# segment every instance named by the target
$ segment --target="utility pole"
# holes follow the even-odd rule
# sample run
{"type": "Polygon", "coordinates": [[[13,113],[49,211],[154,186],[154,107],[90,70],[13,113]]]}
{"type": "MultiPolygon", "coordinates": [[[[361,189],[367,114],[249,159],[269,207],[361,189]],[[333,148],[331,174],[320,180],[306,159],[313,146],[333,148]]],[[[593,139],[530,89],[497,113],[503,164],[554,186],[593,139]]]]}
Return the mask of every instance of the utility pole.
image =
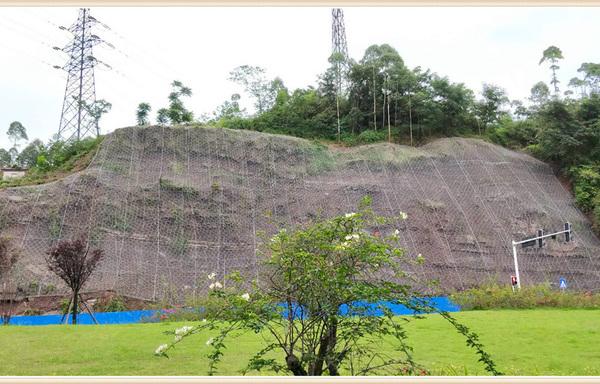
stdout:
{"type": "Polygon", "coordinates": [[[99,128],[97,120],[88,109],[96,102],[94,67],[100,63],[109,68],[111,67],[100,61],[93,56],[93,47],[101,43],[105,43],[101,38],[91,32],[98,20],[91,16],[89,8],[81,8],[76,22],[70,28],[58,27],[62,30],[70,32],[74,37],[64,48],[54,47],[55,50],[62,51],[68,55],[68,61],[64,66],[55,68],[64,70],[68,73],[58,133],[59,140],[79,140],[89,135],[99,135],[99,128]]]}
{"type": "Polygon", "coordinates": [[[349,59],[347,46],[343,12],[341,8],[332,8],[332,54],[330,60],[335,65],[336,99],[337,121],[337,138],[339,143],[341,139],[340,106],[340,99],[345,90],[345,82],[347,75],[349,64],[349,59]]]}

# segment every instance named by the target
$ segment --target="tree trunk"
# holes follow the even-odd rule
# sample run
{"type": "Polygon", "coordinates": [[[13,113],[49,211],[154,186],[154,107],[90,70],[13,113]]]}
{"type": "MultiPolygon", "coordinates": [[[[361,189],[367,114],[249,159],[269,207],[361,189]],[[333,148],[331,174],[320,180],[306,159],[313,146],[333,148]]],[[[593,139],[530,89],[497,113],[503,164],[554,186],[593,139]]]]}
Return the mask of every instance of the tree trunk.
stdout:
{"type": "Polygon", "coordinates": [[[375,75],[374,66],[372,67],[373,71],[373,119],[374,129],[376,132],[377,128],[377,124],[376,113],[377,115],[376,108],[376,80],[375,75]]]}
{"type": "Polygon", "coordinates": [[[307,376],[307,372],[306,371],[302,366],[298,358],[293,354],[290,354],[286,356],[286,363],[288,368],[292,372],[294,376],[307,376]]]}
{"type": "Polygon", "coordinates": [[[78,304],[78,291],[74,291],[73,294],[73,300],[72,319],[72,324],[75,325],[77,324],[77,320],[78,304]]]}
{"type": "Polygon", "coordinates": [[[409,123],[410,141],[410,145],[413,146],[413,141],[412,122],[412,108],[411,101],[410,92],[408,93],[409,103],[409,123]]]}
{"type": "MultiPolygon", "coordinates": [[[[338,319],[334,318],[328,332],[327,359],[327,368],[329,372],[330,376],[339,376],[338,366],[339,364],[339,356],[335,356],[335,349],[337,341],[337,320],[338,319]]],[[[389,114],[388,117],[389,120],[389,114]]]]}

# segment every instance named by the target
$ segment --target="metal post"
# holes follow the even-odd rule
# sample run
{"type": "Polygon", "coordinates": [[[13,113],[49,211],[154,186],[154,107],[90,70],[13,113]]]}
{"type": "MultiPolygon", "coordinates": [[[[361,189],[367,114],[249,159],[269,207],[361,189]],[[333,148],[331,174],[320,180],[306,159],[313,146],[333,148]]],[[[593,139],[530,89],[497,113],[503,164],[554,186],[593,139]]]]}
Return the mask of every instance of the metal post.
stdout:
{"type": "Polygon", "coordinates": [[[515,273],[517,280],[517,288],[520,289],[521,287],[521,283],[519,271],[517,255],[517,244],[513,241],[512,240],[513,252],[514,263],[515,269],[515,273]]]}

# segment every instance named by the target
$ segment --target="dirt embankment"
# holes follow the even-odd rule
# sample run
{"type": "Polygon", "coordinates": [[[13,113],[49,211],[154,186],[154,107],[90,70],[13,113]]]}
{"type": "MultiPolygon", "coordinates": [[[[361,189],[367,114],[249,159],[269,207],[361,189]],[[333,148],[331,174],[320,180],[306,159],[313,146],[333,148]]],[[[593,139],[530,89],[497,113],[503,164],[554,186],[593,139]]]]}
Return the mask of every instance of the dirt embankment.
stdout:
{"type": "MultiPolygon", "coordinates": [[[[107,136],[89,168],[51,184],[0,190],[0,228],[23,246],[24,254],[19,271],[21,284],[62,285],[45,269],[44,252],[58,239],[87,233],[94,246],[104,249],[106,257],[90,283],[90,289],[113,290],[131,296],[158,300],[162,298],[180,300],[207,291],[206,276],[214,271],[219,277],[236,270],[251,278],[257,275],[260,263],[261,232],[272,233],[282,227],[303,224],[320,215],[330,216],[355,211],[362,196],[371,195],[376,212],[385,216],[406,212],[409,218],[401,227],[401,244],[410,255],[423,254],[426,264],[409,269],[418,279],[438,279],[440,292],[469,287],[490,279],[505,283],[513,273],[512,242],[534,234],[539,228],[549,231],[561,228],[566,221],[572,222],[576,240],[566,244],[563,239],[548,240],[543,248],[519,249],[522,283],[553,282],[565,276],[572,288],[595,289],[600,285],[600,242],[591,230],[589,220],[576,209],[572,197],[546,164],[527,156],[480,140],[459,138],[439,139],[418,148],[382,143],[350,148],[328,147],[297,138],[246,131],[210,128],[135,127],[120,129],[107,136]]],[[[396,228],[378,228],[383,234],[396,228]]]]}

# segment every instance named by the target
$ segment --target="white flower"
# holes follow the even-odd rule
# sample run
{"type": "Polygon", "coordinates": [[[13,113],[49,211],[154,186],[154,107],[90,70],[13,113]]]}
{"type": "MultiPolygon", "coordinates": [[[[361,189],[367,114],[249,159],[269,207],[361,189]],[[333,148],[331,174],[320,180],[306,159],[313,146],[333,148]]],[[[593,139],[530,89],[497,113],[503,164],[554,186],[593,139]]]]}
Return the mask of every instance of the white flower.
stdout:
{"type": "Polygon", "coordinates": [[[218,289],[222,288],[222,284],[221,283],[217,281],[218,282],[212,283],[209,285],[209,289],[218,289]]]}
{"type": "Polygon", "coordinates": [[[402,220],[406,220],[408,217],[408,215],[404,212],[400,212],[400,218],[401,216],[402,220]]]}
{"type": "Polygon", "coordinates": [[[345,218],[351,218],[355,216],[357,214],[353,212],[350,213],[346,213],[345,216],[345,218]]]}
{"type": "Polygon", "coordinates": [[[245,293],[240,296],[244,299],[244,300],[249,301],[250,297],[249,293],[245,293]]]}
{"type": "Polygon", "coordinates": [[[213,280],[216,276],[216,274],[214,272],[210,274],[209,273],[208,278],[209,280],[213,280]]]}
{"type": "Polygon", "coordinates": [[[345,235],[345,240],[351,240],[352,238],[352,236],[351,235],[347,235],[346,237],[345,235]]]}
{"type": "Polygon", "coordinates": [[[395,229],[394,234],[394,236],[398,236],[400,232],[399,231],[398,229],[395,229]]]}
{"type": "Polygon", "coordinates": [[[207,320],[205,317],[202,321],[203,323],[207,322],[207,320]]]}
{"type": "Polygon", "coordinates": [[[182,336],[188,334],[194,328],[191,326],[183,326],[175,331],[175,334],[178,336],[182,336]]]}
{"type": "Polygon", "coordinates": [[[360,239],[359,238],[359,234],[352,234],[351,237],[356,240],[360,239]]]}
{"type": "Polygon", "coordinates": [[[178,335],[175,336],[175,341],[178,342],[182,340],[182,336],[178,335]]]}
{"type": "Polygon", "coordinates": [[[214,341],[213,338],[211,338],[207,340],[206,345],[211,345],[213,342],[214,341]]]}
{"type": "Polygon", "coordinates": [[[167,344],[161,344],[155,351],[155,355],[160,355],[164,353],[168,347],[167,344]]]}

